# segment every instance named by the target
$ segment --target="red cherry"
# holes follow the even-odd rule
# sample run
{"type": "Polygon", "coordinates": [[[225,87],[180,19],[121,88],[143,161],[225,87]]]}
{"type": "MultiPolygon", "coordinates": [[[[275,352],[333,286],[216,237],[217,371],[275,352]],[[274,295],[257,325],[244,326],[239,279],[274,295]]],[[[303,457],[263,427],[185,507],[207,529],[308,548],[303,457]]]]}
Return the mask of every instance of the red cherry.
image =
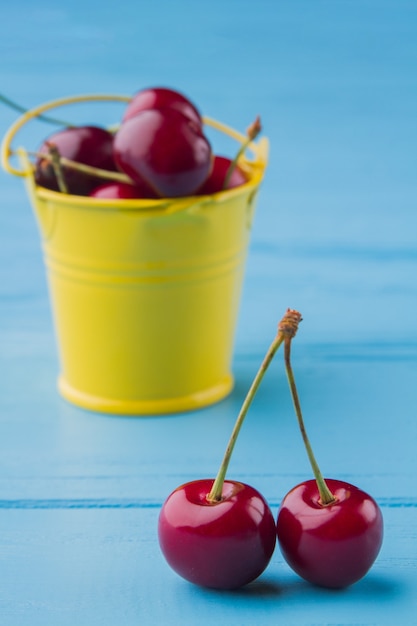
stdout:
{"type": "MultiPolygon", "coordinates": [[[[261,494],[252,487],[240,482],[225,480],[226,473],[239,432],[264,375],[276,352],[285,339],[279,327],[278,333],[272,342],[259,368],[244,400],[225,451],[216,479],[197,480],[178,487],[167,499],[163,505],[159,516],[158,533],[161,550],[171,567],[180,575],[191,582],[202,586],[220,589],[236,589],[253,581],[265,570],[272,556],[276,543],[276,525],[269,506],[261,494]]],[[[288,319],[288,311],[282,320],[288,319]]]]}
{"type": "MultiPolygon", "coordinates": [[[[216,193],[223,190],[226,175],[232,163],[231,159],[221,156],[216,155],[214,158],[212,171],[207,179],[198,191],[198,195],[208,195],[216,193]]],[[[248,181],[247,180],[246,176],[240,168],[237,165],[233,170],[227,186],[227,190],[244,184],[248,181]]]]}
{"type": "MultiPolygon", "coordinates": [[[[80,126],[67,128],[51,135],[43,143],[38,152],[48,154],[50,144],[54,145],[57,149],[60,156],[90,166],[106,170],[115,171],[115,166],[112,153],[113,145],[113,135],[107,130],[93,126],[80,126]]],[[[66,184],[68,188],[68,193],[76,195],[87,195],[98,185],[98,178],[91,175],[62,165],[62,169],[66,184]]],[[[39,156],[35,165],[35,180],[38,185],[55,191],[59,191],[58,185],[54,171],[50,161],[39,156]]]]}
{"type": "Polygon", "coordinates": [[[147,199],[157,198],[157,195],[150,189],[144,185],[140,186],[138,185],[131,185],[127,183],[115,182],[110,183],[106,183],[95,188],[89,195],[91,197],[103,199],[141,199],[149,198],[147,199]]]}
{"type": "Polygon", "coordinates": [[[271,511],[264,497],[252,487],[240,482],[225,480],[226,473],[239,432],[264,375],[276,352],[285,338],[279,331],[271,344],[259,368],[244,400],[225,451],[216,479],[197,480],[178,487],[166,500],[160,512],[158,533],[161,550],[171,567],[180,575],[191,582],[202,586],[220,589],[236,589],[253,581],[265,570],[272,556],[276,543],[276,525],[271,511]]]}
{"type": "Polygon", "coordinates": [[[285,323],[281,322],[281,331],[284,335],[284,355],[286,372],[300,432],[313,472],[315,480],[310,480],[297,486],[286,495],[278,512],[277,525],[277,536],[284,557],[292,568],[301,576],[312,583],[331,588],[341,588],[352,584],[364,576],[373,564],[379,552],[383,537],[383,521],[381,512],[376,502],[367,494],[354,486],[339,480],[324,479],[313,452],[305,426],[291,363],[291,342],[297,331],[301,316],[297,311],[289,311],[289,316],[285,323]]]}
{"type": "Polygon", "coordinates": [[[113,154],[118,167],[137,183],[144,181],[149,185],[162,197],[175,197],[192,195],[202,184],[209,175],[212,165],[211,147],[200,126],[172,107],[158,110],[147,110],[139,113],[122,124],[115,137],[113,154]]]}
{"type": "Polygon", "coordinates": [[[207,497],[213,484],[213,479],[204,479],[188,483],[177,488],[166,500],[161,510],[158,527],[159,542],[163,554],[174,571],[187,580],[201,586],[219,589],[236,589],[253,581],[265,570],[273,554],[276,542],[276,530],[274,517],[266,501],[258,491],[243,483],[226,480],[223,485],[222,498],[219,502],[209,502],[207,497]]]}
{"type": "Polygon", "coordinates": [[[157,87],[155,88],[150,88],[139,91],[133,98],[126,108],[122,121],[126,121],[142,111],[152,109],[159,109],[167,107],[174,108],[199,125],[203,125],[201,115],[196,106],[187,98],[179,92],[168,88],[157,87]]]}
{"type": "Polygon", "coordinates": [[[343,588],[356,582],[366,574],[374,562],[379,552],[383,537],[383,521],[381,511],[373,498],[358,488],[339,480],[325,479],[336,501],[326,505],[320,504],[320,496],[316,481],[311,479],[295,487],[285,496],[278,512],[277,527],[278,542],[284,557],[293,570],[306,580],[314,584],[331,588],[343,588]]]}

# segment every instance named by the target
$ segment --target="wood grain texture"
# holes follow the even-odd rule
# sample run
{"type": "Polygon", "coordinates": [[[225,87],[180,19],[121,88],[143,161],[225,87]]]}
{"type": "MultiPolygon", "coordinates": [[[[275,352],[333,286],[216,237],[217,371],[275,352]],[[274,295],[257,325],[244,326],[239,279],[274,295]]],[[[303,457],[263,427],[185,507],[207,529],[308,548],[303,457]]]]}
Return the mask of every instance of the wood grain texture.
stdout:
{"type": "MultiPolygon", "coordinates": [[[[22,182],[0,171],[0,621],[3,626],[104,626],[197,625],[374,626],[417,625],[416,570],[417,487],[416,483],[417,403],[417,158],[416,7],[411,1],[370,0],[347,2],[320,0],[237,2],[206,1],[100,3],[94,0],[57,5],[50,0],[25,1],[0,9],[0,89],[8,96],[30,107],[61,96],[90,92],[132,93],[144,86],[162,84],[180,88],[199,104],[203,112],[243,130],[258,112],[271,143],[270,166],[260,193],[249,253],[235,348],[235,390],[224,402],[198,412],[153,418],[110,417],[77,409],[60,398],[56,390],[58,362],[39,236],[22,182]],[[385,542],[375,566],[363,580],[341,593],[309,586],[290,571],[277,550],[267,571],[258,581],[237,593],[218,593],[197,588],[178,578],[162,560],[155,533],[159,508],[172,489],[186,481],[215,474],[240,405],[286,307],[298,308],[305,317],[293,346],[293,362],[307,427],[323,473],[355,483],[377,498],[385,519],[385,542]]],[[[285,492],[311,474],[296,426],[281,356],[278,352],[244,424],[228,475],[250,483],[267,497],[275,513],[285,492]]],[[[74,121],[114,122],[121,110],[116,107],[67,111],[74,121]]],[[[22,135],[22,142],[35,144],[53,128],[37,122],[22,135]]],[[[3,135],[17,114],[0,105],[0,130],[3,135]]]]}

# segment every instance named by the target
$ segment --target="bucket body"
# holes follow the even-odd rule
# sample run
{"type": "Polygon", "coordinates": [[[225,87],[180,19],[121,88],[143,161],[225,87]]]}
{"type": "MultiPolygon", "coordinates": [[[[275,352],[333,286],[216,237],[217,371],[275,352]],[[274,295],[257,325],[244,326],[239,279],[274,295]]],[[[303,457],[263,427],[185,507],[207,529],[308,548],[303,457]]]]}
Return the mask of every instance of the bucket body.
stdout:
{"type": "Polygon", "coordinates": [[[164,414],[197,409],[220,400],[231,391],[233,384],[231,368],[235,334],[247,252],[257,193],[267,159],[244,162],[249,181],[240,187],[206,196],[156,200],[107,200],[62,194],[36,186],[27,159],[23,153],[23,164],[29,196],[39,225],[47,274],[60,363],[59,390],[67,400],[84,408],[106,413],[140,415],[164,414]]]}
{"type": "Polygon", "coordinates": [[[91,199],[73,204],[73,197],[35,190],[32,199],[39,220],[61,366],[59,389],[64,397],[82,407],[106,412],[132,414],[166,413],[201,407],[223,398],[232,389],[231,359],[251,223],[254,209],[253,189],[226,194],[215,200],[196,200],[184,208],[174,211],[135,209],[134,205],[123,209],[112,206],[91,207],[91,199]]]}

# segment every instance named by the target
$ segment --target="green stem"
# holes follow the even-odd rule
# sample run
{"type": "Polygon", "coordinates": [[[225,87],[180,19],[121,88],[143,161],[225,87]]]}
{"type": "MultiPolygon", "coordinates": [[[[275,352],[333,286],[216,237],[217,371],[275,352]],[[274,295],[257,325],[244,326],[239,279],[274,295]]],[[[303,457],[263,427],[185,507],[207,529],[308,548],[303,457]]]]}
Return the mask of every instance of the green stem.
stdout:
{"type": "MultiPolygon", "coordinates": [[[[73,129],[74,125],[62,120],[44,115],[38,115],[36,119],[52,124],[62,126],[73,129]]],[[[2,94],[0,94],[0,102],[2,102],[12,109],[24,114],[28,112],[26,108],[18,104],[2,94]]]]}
{"type": "Polygon", "coordinates": [[[284,349],[285,367],[295,410],[300,430],[306,450],[313,472],[316,481],[320,496],[320,503],[324,506],[337,501],[329,489],[321,472],[316,460],[307,435],[303,418],[300,404],[291,363],[291,336],[285,337],[284,349]]]}
{"type": "Polygon", "coordinates": [[[237,166],[239,160],[246,150],[250,144],[258,135],[261,131],[261,122],[259,117],[257,117],[247,130],[247,136],[245,140],[241,145],[237,153],[234,158],[231,162],[225,176],[222,189],[224,190],[227,189],[233,172],[237,166]]]}
{"type": "MultiPolygon", "coordinates": [[[[121,172],[105,170],[74,161],[60,155],[60,162],[62,166],[82,172],[101,179],[112,180],[133,185],[134,184],[131,178],[121,172]]],[[[51,162],[53,161],[52,154],[28,151],[28,155],[41,159],[45,159],[51,162]]]]}
{"type": "Polygon", "coordinates": [[[237,166],[238,162],[240,158],[244,153],[250,143],[251,140],[248,138],[240,147],[236,155],[230,164],[225,176],[222,189],[224,190],[227,189],[233,172],[237,166]]]}
{"type": "Polygon", "coordinates": [[[49,154],[51,158],[51,162],[57,182],[60,193],[68,194],[68,187],[66,183],[61,163],[60,155],[58,150],[55,145],[51,144],[48,148],[49,150],[49,154]]]}
{"type": "Polygon", "coordinates": [[[222,492],[226,474],[234,447],[240,430],[249,408],[254,398],[261,381],[275,354],[284,339],[284,335],[279,331],[268,350],[247,394],[240,411],[229,441],[220,467],[210,492],[207,497],[208,502],[218,502],[222,500],[222,492]]]}

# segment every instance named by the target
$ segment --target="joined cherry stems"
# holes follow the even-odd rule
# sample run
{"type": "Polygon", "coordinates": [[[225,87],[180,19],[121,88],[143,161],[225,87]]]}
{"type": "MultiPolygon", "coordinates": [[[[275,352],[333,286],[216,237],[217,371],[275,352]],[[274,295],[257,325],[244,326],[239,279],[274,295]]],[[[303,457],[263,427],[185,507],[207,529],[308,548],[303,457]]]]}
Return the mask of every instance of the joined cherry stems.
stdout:
{"type": "Polygon", "coordinates": [[[208,502],[213,503],[222,501],[222,491],[227,471],[235,444],[239,433],[247,413],[262,380],[273,358],[280,346],[288,336],[295,336],[301,316],[297,311],[288,308],[285,314],[278,326],[278,331],[267,352],[245,398],[237,418],[220,467],[211,489],[206,498],[208,502]]]}

